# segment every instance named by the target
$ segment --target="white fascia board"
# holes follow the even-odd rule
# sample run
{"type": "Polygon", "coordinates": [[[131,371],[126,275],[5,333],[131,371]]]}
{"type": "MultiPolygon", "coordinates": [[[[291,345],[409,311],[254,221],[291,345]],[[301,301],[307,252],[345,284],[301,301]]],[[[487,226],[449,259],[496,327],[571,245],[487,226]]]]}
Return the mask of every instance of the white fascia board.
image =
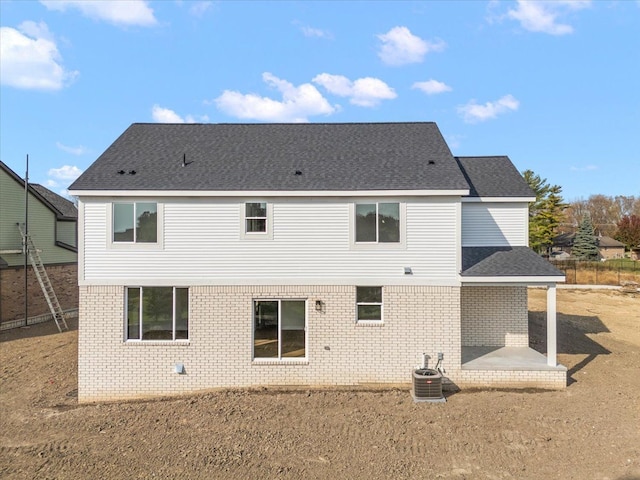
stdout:
{"type": "Polygon", "coordinates": [[[86,278],[78,280],[80,286],[100,285],[135,286],[173,286],[178,287],[203,286],[291,285],[345,285],[350,286],[355,285],[410,286],[435,286],[460,287],[460,281],[455,278],[436,278],[432,279],[416,278],[410,275],[394,277],[383,276],[379,277],[334,277],[330,278],[316,277],[292,277],[234,278],[207,278],[197,277],[181,279],[165,277],[143,278],[126,277],[116,278],[86,278]]]}
{"type": "Polygon", "coordinates": [[[542,284],[550,284],[563,283],[567,280],[565,276],[515,276],[511,277],[491,276],[484,276],[482,277],[461,277],[461,282],[463,286],[468,285],[477,285],[482,284],[486,286],[495,286],[521,284],[521,285],[542,284]]]}
{"type": "Polygon", "coordinates": [[[461,199],[463,203],[479,203],[483,202],[498,203],[520,203],[518,202],[528,203],[533,202],[537,199],[534,197],[464,197],[461,199]]]}
{"type": "Polygon", "coordinates": [[[382,197],[415,196],[423,197],[436,196],[461,196],[468,195],[469,190],[359,190],[337,191],[312,190],[296,191],[241,191],[179,190],[71,190],[69,195],[85,198],[96,197],[266,197],[382,197]]]}

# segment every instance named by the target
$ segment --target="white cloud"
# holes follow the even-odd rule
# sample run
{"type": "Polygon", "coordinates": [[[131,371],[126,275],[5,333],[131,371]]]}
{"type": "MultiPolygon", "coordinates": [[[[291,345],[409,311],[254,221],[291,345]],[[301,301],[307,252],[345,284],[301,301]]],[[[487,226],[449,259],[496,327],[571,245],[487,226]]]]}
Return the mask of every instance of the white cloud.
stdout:
{"type": "Polygon", "coordinates": [[[494,102],[487,102],[483,105],[477,104],[475,100],[472,100],[466,104],[458,107],[458,112],[463,118],[466,123],[476,123],[495,118],[499,115],[519,109],[519,102],[516,98],[509,94],[502,97],[498,100],[494,102]]]}
{"type": "Polygon", "coordinates": [[[517,0],[517,5],[515,9],[509,9],[507,13],[507,17],[520,22],[521,26],[528,31],[545,33],[553,35],[563,35],[573,33],[573,27],[568,24],[559,22],[558,18],[564,15],[569,11],[573,11],[583,9],[590,6],[592,0],[557,0],[552,2],[548,1],[532,0],[517,0]]]}
{"type": "Polygon", "coordinates": [[[331,39],[333,38],[333,35],[328,31],[307,26],[301,26],[301,30],[306,37],[311,37],[331,39]]]}
{"type": "Polygon", "coordinates": [[[308,122],[308,117],[315,115],[329,115],[336,112],[337,108],[331,105],[312,84],[306,83],[296,86],[285,80],[280,79],[268,72],[262,74],[263,80],[271,87],[279,91],[282,95],[282,100],[275,100],[255,94],[243,94],[236,91],[226,90],[213,101],[218,109],[229,115],[243,119],[250,119],[266,121],[287,122],[308,122]]]}
{"type": "Polygon", "coordinates": [[[334,37],[330,31],[317,28],[302,24],[303,23],[297,20],[292,21],[293,25],[297,26],[304,36],[312,38],[316,38],[333,39],[334,37]]]}
{"type": "Polygon", "coordinates": [[[152,108],[152,119],[158,123],[189,123],[208,122],[210,118],[206,115],[196,116],[190,114],[183,117],[178,114],[174,111],[170,109],[162,107],[156,104],[152,108]]]}
{"type": "Polygon", "coordinates": [[[466,138],[462,135],[458,134],[448,134],[450,135],[446,135],[447,145],[448,145],[450,149],[455,149],[460,148],[463,138],[466,138]]]}
{"type": "Polygon", "coordinates": [[[426,41],[417,36],[413,35],[407,27],[401,26],[396,26],[384,34],[376,35],[383,42],[377,56],[386,64],[396,66],[412,63],[419,63],[423,61],[425,55],[430,52],[438,52],[443,50],[446,45],[444,41],[440,40],[433,42],[426,41]]]}
{"type": "Polygon", "coordinates": [[[358,106],[369,107],[377,106],[382,100],[393,99],[397,97],[395,91],[380,79],[369,77],[360,78],[352,82],[348,78],[341,75],[334,75],[326,73],[322,73],[313,78],[313,82],[322,86],[332,94],[343,97],[349,97],[350,103],[358,106]]]}
{"type": "Polygon", "coordinates": [[[102,0],[42,0],[40,1],[48,10],[63,11],[70,9],[77,9],[85,16],[97,20],[102,20],[120,26],[152,26],[158,24],[153,12],[145,0],[112,0],[108,1],[102,0]]]}
{"type": "Polygon", "coordinates": [[[82,155],[86,153],[87,153],[87,149],[83,146],[81,146],[73,147],[65,145],[60,142],[56,142],[56,147],[65,152],[68,153],[75,155],[82,155]]]}
{"type": "Polygon", "coordinates": [[[73,181],[77,178],[82,174],[82,170],[75,166],[65,165],[61,167],[49,169],[48,174],[53,180],[48,181],[48,185],[51,182],[57,184],[56,180],[69,183],[73,181]]]}
{"type": "Polygon", "coordinates": [[[202,17],[213,5],[213,1],[197,1],[190,6],[189,10],[189,14],[198,17],[202,17]]]}
{"type": "Polygon", "coordinates": [[[167,108],[163,108],[156,104],[152,108],[152,117],[155,122],[162,123],[185,123],[185,120],[175,112],[167,108]]]}
{"type": "Polygon", "coordinates": [[[418,89],[422,91],[428,95],[433,95],[442,93],[452,91],[452,87],[449,86],[442,82],[432,79],[422,82],[416,82],[412,85],[412,89],[418,89]]]}
{"type": "Polygon", "coordinates": [[[59,90],[70,83],[78,75],[78,71],[67,71],[62,65],[62,58],[59,52],[53,36],[44,22],[37,23],[30,21],[25,21],[16,29],[9,27],[0,27],[0,83],[17,88],[43,90],[59,90]]]}

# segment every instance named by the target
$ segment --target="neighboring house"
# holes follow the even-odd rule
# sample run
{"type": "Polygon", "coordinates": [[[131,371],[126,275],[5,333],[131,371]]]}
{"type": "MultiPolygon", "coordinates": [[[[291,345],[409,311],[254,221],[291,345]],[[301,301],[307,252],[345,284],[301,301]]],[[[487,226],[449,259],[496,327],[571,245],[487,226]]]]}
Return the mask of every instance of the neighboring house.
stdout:
{"type": "MultiPolygon", "coordinates": [[[[40,185],[28,184],[28,230],[40,254],[42,261],[63,309],[77,308],[78,302],[77,271],[77,210],[73,203],[40,185]]],[[[24,262],[22,240],[18,225],[25,223],[25,197],[24,180],[0,160],[0,323],[24,318],[24,262]]],[[[28,317],[49,313],[49,308],[29,262],[27,279],[28,283],[28,317]]]]}
{"type": "Polygon", "coordinates": [[[625,245],[621,242],[607,236],[598,237],[598,243],[599,253],[601,258],[606,260],[611,259],[617,259],[625,257],[625,245]]]}
{"type": "MultiPolygon", "coordinates": [[[[624,258],[625,254],[625,245],[622,243],[608,236],[599,236],[597,238],[599,254],[600,259],[606,260],[611,259],[624,258]]],[[[552,257],[559,259],[564,259],[567,257],[559,255],[555,252],[566,252],[570,257],[575,237],[575,233],[563,233],[554,238],[552,249],[552,257]]]]}
{"type": "Polygon", "coordinates": [[[132,124],[69,189],[79,202],[79,273],[80,299],[78,379],[80,402],[189,392],[213,388],[267,385],[346,385],[410,382],[412,370],[427,353],[433,367],[439,354],[448,378],[460,386],[565,388],[567,370],[556,361],[556,283],[565,281],[563,274],[528,248],[528,204],[536,197],[507,157],[453,157],[435,123],[376,123],[372,124],[132,124]],[[547,286],[547,357],[529,348],[527,286],[547,286]]]}

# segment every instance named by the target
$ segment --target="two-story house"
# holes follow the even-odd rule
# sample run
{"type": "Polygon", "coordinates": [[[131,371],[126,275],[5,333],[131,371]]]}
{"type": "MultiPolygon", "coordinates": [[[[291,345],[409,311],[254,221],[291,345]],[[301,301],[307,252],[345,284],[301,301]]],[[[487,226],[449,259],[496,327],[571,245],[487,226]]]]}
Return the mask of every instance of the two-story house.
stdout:
{"type": "Polygon", "coordinates": [[[79,400],[86,401],[182,393],[221,387],[276,385],[339,385],[408,383],[424,352],[435,361],[440,353],[447,377],[458,385],[565,388],[567,369],[556,362],[555,286],[564,275],[528,248],[528,204],[535,196],[507,157],[454,158],[435,123],[374,123],[370,124],[132,124],[70,188],[79,205],[79,400]],[[527,286],[547,286],[548,348],[546,357],[528,347],[527,286]]]}
{"type": "Polygon", "coordinates": [[[27,263],[27,289],[25,293],[25,257],[23,253],[23,240],[17,224],[25,224],[25,212],[28,211],[28,228],[32,239],[39,252],[42,261],[63,309],[67,310],[76,309],[78,305],[77,264],[77,209],[73,203],[41,185],[29,183],[25,192],[25,181],[0,160],[0,323],[3,327],[23,325],[28,321],[24,319],[25,295],[27,296],[28,309],[27,314],[31,321],[50,312],[49,307],[31,265],[27,263]]]}

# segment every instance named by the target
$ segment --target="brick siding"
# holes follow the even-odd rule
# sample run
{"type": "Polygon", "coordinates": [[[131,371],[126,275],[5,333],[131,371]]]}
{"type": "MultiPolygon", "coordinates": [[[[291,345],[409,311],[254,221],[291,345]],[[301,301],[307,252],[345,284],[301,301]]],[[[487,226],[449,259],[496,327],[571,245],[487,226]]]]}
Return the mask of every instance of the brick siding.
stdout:
{"type": "Polygon", "coordinates": [[[422,353],[426,352],[434,358],[441,351],[452,368],[460,364],[459,317],[459,289],[447,287],[417,287],[395,286],[384,287],[384,323],[379,325],[356,324],[355,319],[355,286],[198,286],[190,288],[189,342],[124,342],[124,288],[116,286],[82,286],[80,290],[79,335],[79,400],[90,401],[180,393],[222,387],[277,385],[351,385],[367,383],[409,383],[413,367],[420,363],[422,353]],[[307,299],[307,359],[288,362],[255,362],[252,357],[252,301],[259,298],[286,298],[307,299]],[[185,374],[174,374],[174,364],[179,362],[185,365],[185,374]],[[323,311],[315,311],[315,300],[322,300],[323,311]]]}
{"type": "Polygon", "coordinates": [[[119,286],[80,286],[78,387],[80,402],[110,400],[187,393],[221,387],[238,387],[312,385],[410,384],[412,369],[420,364],[423,351],[431,357],[430,366],[434,366],[438,353],[442,351],[447,377],[460,386],[486,386],[564,388],[567,374],[555,371],[477,371],[461,369],[462,335],[471,338],[474,329],[479,336],[502,345],[520,346],[526,334],[526,287],[482,287],[384,286],[384,321],[380,324],[358,324],[355,320],[355,286],[295,286],[195,286],[190,288],[189,340],[180,342],[124,342],[125,287],[119,286]],[[284,361],[254,361],[252,341],[252,311],[254,299],[287,299],[307,299],[307,358],[284,361]],[[466,317],[474,305],[482,305],[483,316],[466,317]],[[175,363],[184,364],[185,374],[174,373],[175,363]],[[316,299],[322,301],[322,311],[315,310],[316,299]],[[487,329],[472,327],[477,321],[487,329]]]}
{"type": "Polygon", "coordinates": [[[527,287],[516,286],[518,287],[472,286],[474,287],[463,287],[461,291],[461,302],[462,344],[466,346],[491,346],[528,347],[528,320],[527,287]]]}
{"type": "MultiPolygon", "coordinates": [[[[0,324],[24,318],[24,267],[9,267],[0,270],[0,324]]],[[[78,297],[77,264],[68,264],[64,265],[49,265],[45,267],[57,297],[63,310],[78,308],[78,297]]],[[[33,317],[51,312],[49,308],[33,268],[28,266],[28,316],[33,317]]]]}

